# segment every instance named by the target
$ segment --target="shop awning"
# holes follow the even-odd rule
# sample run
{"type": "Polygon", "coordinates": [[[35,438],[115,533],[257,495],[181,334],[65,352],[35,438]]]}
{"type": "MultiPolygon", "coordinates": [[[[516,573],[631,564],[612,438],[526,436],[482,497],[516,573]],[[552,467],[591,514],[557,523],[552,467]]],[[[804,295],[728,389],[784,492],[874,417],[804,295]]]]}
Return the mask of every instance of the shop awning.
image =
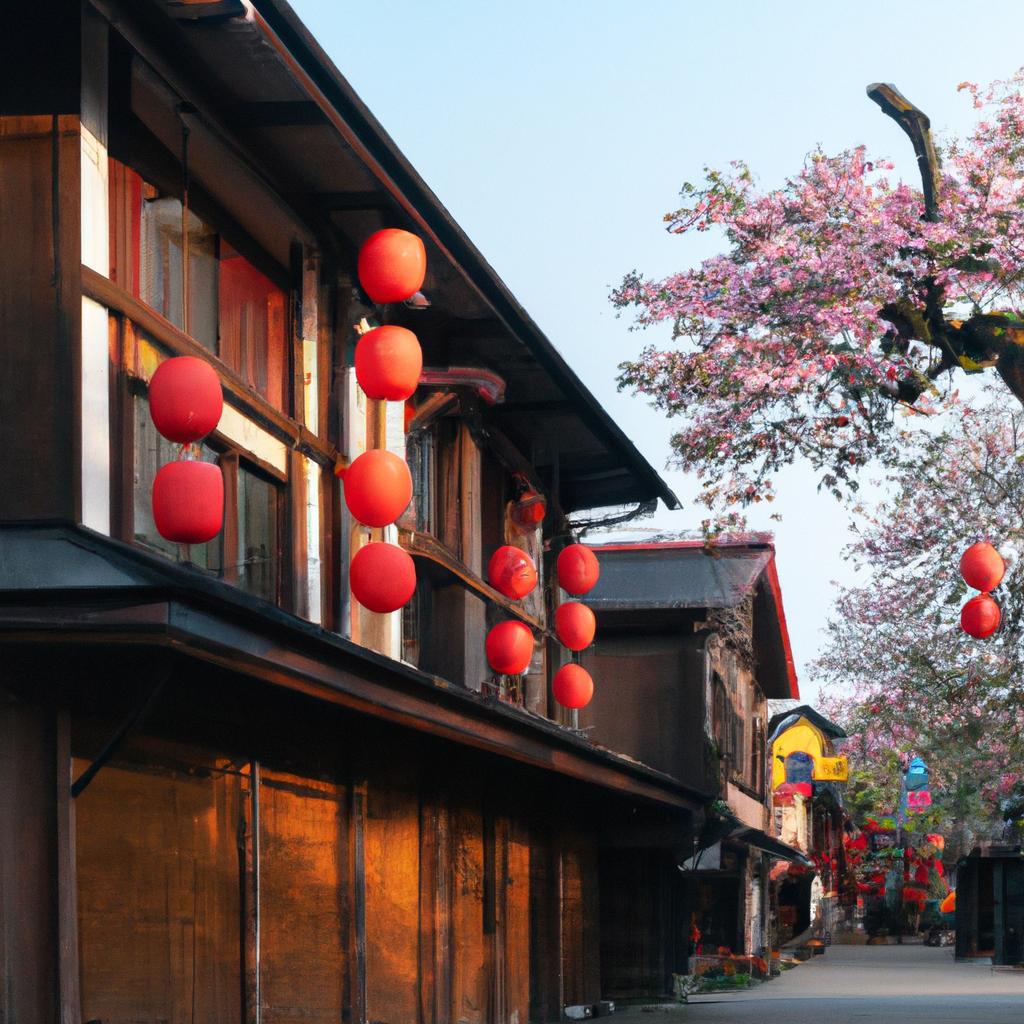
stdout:
{"type": "Polygon", "coordinates": [[[745,827],[727,837],[732,841],[743,843],[759,849],[775,858],[802,864],[809,867],[813,866],[812,862],[799,850],[769,836],[761,830],[749,827],[745,827]]]}
{"type": "Polygon", "coordinates": [[[721,862],[721,847],[723,841],[751,846],[768,853],[771,857],[807,867],[814,867],[813,862],[801,851],[782,842],[755,828],[741,825],[713,843],[698,850],[693,856],[679,865],[679,869],[685,872],[703,870],[708,871],[719,870],[721,862]]]}

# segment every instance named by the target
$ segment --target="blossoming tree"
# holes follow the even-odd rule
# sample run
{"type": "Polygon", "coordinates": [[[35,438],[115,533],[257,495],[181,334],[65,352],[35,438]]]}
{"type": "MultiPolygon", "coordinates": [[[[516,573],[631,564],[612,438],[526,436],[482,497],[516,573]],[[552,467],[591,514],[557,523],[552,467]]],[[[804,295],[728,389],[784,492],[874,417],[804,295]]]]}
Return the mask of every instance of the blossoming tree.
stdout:
{"type": "Polygon", "coordinates": [[[864,580],[839,592],[823,651],[813,668],[831,687],[830,713],[854,735],[849,752],[866,800],[874,793],[892,797],[894,755],[916,752],[929,763],[937,806],[946,811],[967,844],[971,835],[998,832],[1004,819],[1021,816],[1011,807],[1024,785],[1024,472],[1024,408],[991,401],[979,405],[958,405],[942,432],[919,432],[908,438],[892,469],[889,495],[875,507],[857,507],[856,539],[845,554],[864,580]],[[958,627],[960,606],[972,594],[957,569],[964,548],[982,538],[998,546],[1007,562],[1007,574],[994,595],[1003,609],[1002,627],[990,640],[973,640],[958,627]]]}
{"type": "Polygon", "coordinates": [[[683,206],[666,216],[670,233],[721,231],[728,248],[697,266],[658,281],[632,271],[612,294],[615,306],[635,311],[637,325],[671,324],[673,344],[651,344],[633,361],[622,364],[619,382],[685,422],[672,439],[679,465],[703,477],[707,505],[739,507],[771,497],[771,478],[783,465],[804,457],[820,472],[822,483],[841,497],[856,487],[855,469],[874,459],[892,460],[904,441],[895,413],[931,413],[944,403],[943,386],[953,372],[995,372],[1018,399],[1024,398],[1024,70],[985,90],[963,83],[981,117],[968,138],[948,140],[940,157],[931,143],[928,119],[889,86],[872,86],[868,94],[911,135],[922,171],[922,188],[889,178],[893,166],[857,148],[832,156],[814,151],[800,171],[775,190],[761,191],[745,163],[735,162],[728,171],[707,170],[703,184],[682,186],[683,206]]]}

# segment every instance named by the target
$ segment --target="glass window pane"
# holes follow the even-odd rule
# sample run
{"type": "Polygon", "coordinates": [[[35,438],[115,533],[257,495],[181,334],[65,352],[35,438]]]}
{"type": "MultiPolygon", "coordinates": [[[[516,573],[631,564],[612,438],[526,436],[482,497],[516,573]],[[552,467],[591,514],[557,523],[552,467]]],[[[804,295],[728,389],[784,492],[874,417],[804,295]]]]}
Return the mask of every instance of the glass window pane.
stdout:
{"type": "Polygon", "coordinates": [[[228,246],[222,242],[219,270],[220,353],[223,360],[236,371],[245,382],[278,408],[283,408],[285,372],[285,326],[286,296],[284,291],[228,246]]]}
{"type": "MultiPolygon", "coordinates": [[[[165,197],[143,201],[141,219],[140,298],[178,327],[184,329],[182,299],[182,204],[177,198],[165,197]]],[[[212,352],[217,352],[218,326],[218,279],[217,236],[190,211],[189,216],[189,279],[190,283],[189,334],[212,352]]]]}
{"type": "Polygon", "coordinates": [[[240,466],[238,477],[238,584],[241,589],[270,601],[277,601],[279,537],[278,532],[278,488],[272,483],[240,466]]]}
{"type": "MultiPolygon", "coordinates": [[[[179,557],[179,545],[166,540],[157,533],[152,514],[152,484],[158,470],[163,464],[177,459],[179,446],[162,437],[157,431],[150,418],[147,399],[137,395],[133,400],[134,442],[133,501],[134,540],[173,558],[179,557]]],[[[222,553],[223,535],[219,535],[205,545],[191,545],[187,547],[188,561],[217,575],[221,574],[223,559],[222,553]]],[[[216,452],[203,444],[201,451],[203,461],[213,463],[218,461],[216,452]]]]}

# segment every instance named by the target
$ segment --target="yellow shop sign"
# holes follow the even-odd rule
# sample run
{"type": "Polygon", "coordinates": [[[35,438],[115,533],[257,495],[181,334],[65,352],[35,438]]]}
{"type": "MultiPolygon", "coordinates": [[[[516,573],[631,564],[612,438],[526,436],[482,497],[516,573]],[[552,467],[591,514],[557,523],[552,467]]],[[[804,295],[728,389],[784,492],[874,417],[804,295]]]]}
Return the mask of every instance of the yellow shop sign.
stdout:
{"type": "Polygon", "coordinates": [[[819,781],[844,782],[848,780],[849,771],[847,758],[844,754],[836,757],[819,757],[814,760],[813,779],[819,781]]]}

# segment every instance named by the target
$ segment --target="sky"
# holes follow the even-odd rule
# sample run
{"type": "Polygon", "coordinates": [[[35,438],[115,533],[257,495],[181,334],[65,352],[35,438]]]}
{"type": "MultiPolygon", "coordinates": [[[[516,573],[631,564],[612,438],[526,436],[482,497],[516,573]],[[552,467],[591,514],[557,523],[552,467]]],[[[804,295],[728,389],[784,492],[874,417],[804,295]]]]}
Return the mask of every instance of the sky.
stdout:
{"type": "MultiPolygon", "coordinates": [[[[644,531],[694,530],[703,517],[693,480],[669,468],[671,421],[615,386],[617,366],[650,342],[667,342],[668,325],[637,334],[610,306],[608,292],[633,268],[655,277],[687,268],[721,248],[710,234],[691,239],[666,234],[661,216],[676,207],[681,183],[699,180],[703,168],[743,157],[766,188],[779,185],[817,144],[829,153],[863,144],[872,156],[893,159],[901,176],[920,184],[908,139],[866,96],[865,87],[876,80],[893,83],[931,118],[935,134],[965,132],[975,116],[958,83],[1007,77],[1023,64],[1024,3],[987,0],[981,5],[937,0],[869,5],[741,0],[713,3],[659,0],[505,0],[379,0],[360,4],[326,0],[290,0],[300,17],[429,185],[577,373],[681,498],[684,508],[643,522],[644,531]]],[[[836,582],[854,579],[841,551],[849,536],[847,516],[832,497],[817,494],[814,474],[796,466],[778,478],[775,506],[750,518],[750,526],[775,531],[778,566],[802,695],[813,703],[818,686],[807,666],[819,649],[836,582]]]]}

